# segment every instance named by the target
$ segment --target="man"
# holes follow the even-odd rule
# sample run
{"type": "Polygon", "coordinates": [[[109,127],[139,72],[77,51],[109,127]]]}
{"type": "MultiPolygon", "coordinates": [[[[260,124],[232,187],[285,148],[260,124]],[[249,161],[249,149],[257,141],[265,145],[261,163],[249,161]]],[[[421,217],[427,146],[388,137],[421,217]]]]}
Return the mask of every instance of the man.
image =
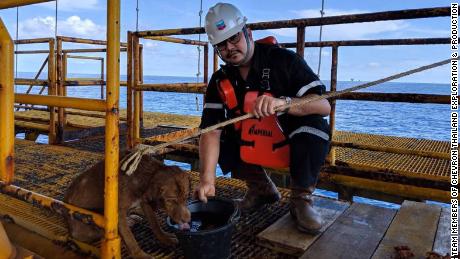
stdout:
{"type": "MultiPolygon", "coordinates": [[[[251,91],[258,93],[249,111],[257,118],[268,118],[275,114],[275,107],[298,101],[301,97],[324,94],[325,87],[300,56],[291,51],[273,45],[254,42],[251,30],[245,26],[247,20],[234,5],[223,3],[219,3],[210,8],[206,16],[205,28],[210,42],[214,47],[220,57],[226,64],[212,76],[206,93],[202,119],[200,128],[204,128],[244,113],[246,94],[251,91]],[[226,96],[223,82],[227,79],[231,84],[231,90],[236,97],[237,107],[230,107],[231,96],[226,96]],[[267,91],[271,95],[264,95],[267,91]]],[[[311,196],[316,184],[319,171],[329,150],[329,127],[324,117],[330,114],[330,103],[323,99],[286,109],[283,114],[276,117],[289,144],[286,150],[290,153],[288,157],[291,179],[291,189],[290,212],[297,224],[299,230],[315,234],[320,231],[322,224],[321,218],[312,205],[311,196]]],[[[273,203],[279,200],[281,196],[263,168],[258,164],[242,162],[243,155],[239,151],[243,142],[242,138],[245,132],[233,125],[222,130],[216,130],[202,135],[200,139],[200,182],[195,191],[195,195],[201,200],[206,202],[208,197],[215,195],[215,172],[218,161],[224,173],[231,171],[232,176],[246,181],[248,190],[243,199],[238,201],[242,210],[259,208],[264,205],[273,203]]],[[[263,155],[259,155],[256,159],[263,160],[263,155]]]]}

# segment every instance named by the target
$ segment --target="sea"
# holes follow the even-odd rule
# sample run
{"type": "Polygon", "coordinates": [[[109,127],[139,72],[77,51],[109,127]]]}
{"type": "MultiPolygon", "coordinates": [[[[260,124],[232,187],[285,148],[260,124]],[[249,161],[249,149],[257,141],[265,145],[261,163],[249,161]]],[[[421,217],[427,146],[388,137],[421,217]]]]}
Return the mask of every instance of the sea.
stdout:
{"type": "MultiPolygon", "coordinates": [[[[336,106],[336,130],[417,138],[446,141],[450,141],[450,106],[446,104],[423,104],[378,102],[364,101],[338,100],[336,106]]],[[[144,110],[147,111],[200,116],[203,105],[203,94],[198,94],[155,92],[144,92],[144,110]]],[[[450,83],[422,83],[388,82],[361,90],[361,92],[404,93],[450,95],[450,83]]],[[[100,98],[100,86],[78,86],[68,88],[67,92],[69,97],[100,98]]],[[[197,78],[193,77],[158,76],[144,76],[144,83],[162,83],[197,82],[197,78]]],[[[361,197],[355,197],[354,201],[392,208],[399,208],[397,204],[373,200],[361,197]]],[[[338,81],[337,90],[341,90],[365,83],[360,81],[338,81]]],[[[120,109],[126,109],[126,87],[122,87],[120,91],[120,109]]],[[[324,190],[316,190],[316,194],[329,197],[337,198],[337,193],[324,190]]],[[[97,78],[97,75],[77,74],[67,76],[74,78],[97,78]]],[[[34,78],[34,73],[18,73],[17,77],[24,78],[34,78]]],[[[16,86],[16,93],[25,93],[28,86],[16,86]]],[[[190,165],[169,161],[168,163],[177,164],[185,170],[190,170],[190,165]]],[[[37,142],[47,143],[47,136],[40,136],[37,142]]],[[[30,93],[38,93],[41,87],[35,86],[30,93]]],[[[324,79],[324,83],[328,89],[330,82],[324,79]]],[[[443,206],[448,206],[448,204],[433,202],[443,206]]],[[[217,175],[223,175],[219,167],[217,175]]],[[[126,80],[126,76],[121,76],[121,80],[126,80]]],[[[18,135],[22,139],[24,135],[18,135]]],[[[198,82],[203,82],[200,78],[198,82]]]]}

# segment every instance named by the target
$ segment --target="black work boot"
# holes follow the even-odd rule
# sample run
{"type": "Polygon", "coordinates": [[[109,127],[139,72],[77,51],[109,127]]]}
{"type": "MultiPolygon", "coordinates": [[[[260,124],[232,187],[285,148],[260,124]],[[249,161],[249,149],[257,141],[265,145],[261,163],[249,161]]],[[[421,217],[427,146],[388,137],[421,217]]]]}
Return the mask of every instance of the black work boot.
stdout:
{"type": "Polygon", "coordinates": [[[264,169],[260,166],[246,163],[242,163],[238,165],[238,169],[232,172],[232,177],[245,181],[247,185],[248,189],[243,199],[239,199],[235,200],[238,204],[241,211],[246,211],[259,208],[267,204],[271,204],[281,199],[281,195],[278,191],[275,185],[271,180],[264,169]]]}
{"type": "Polygon", "coordinates": [[[297,227],[300,231],[311,234],[315,235],[319,233],[322,227],[323,221],[322,223],[321,215],[313,208],[313,204],[312,195],[314,188],[310,187],[305,189],[293,188],[291,190],[290,209],[290,213],[296,222],[297,227]]]}
{"type": "Polygon", "coordinates": [[[264,172],[264,177],[259,181],[251,181],[247,180],[246,182],[248,189],[243,199],[237,199],[238,204],[239,208],[243,211],[253,210],[254,209],[258,209],[267,204],[271,204],[276,202],[281,199],[281,195],[274,184],[268,176],[264,172]]]}

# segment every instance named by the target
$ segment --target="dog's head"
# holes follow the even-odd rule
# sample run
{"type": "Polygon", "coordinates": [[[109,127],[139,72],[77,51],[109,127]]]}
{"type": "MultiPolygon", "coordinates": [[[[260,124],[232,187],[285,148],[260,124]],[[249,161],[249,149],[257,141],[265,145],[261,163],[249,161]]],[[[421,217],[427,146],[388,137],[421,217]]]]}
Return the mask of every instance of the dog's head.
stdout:
{"type": "Polygon", "coordinates": [[[164,209],[170,218],[178,224],[188,223],[191,219],[191,214],[187,207],[187,201],[190,190],[190,179],[187,173],[176,166],[170,166],[162,165],[158,170],[157,179],[155,184],[157,188],[154,198],[159,206],[164,209]]]}

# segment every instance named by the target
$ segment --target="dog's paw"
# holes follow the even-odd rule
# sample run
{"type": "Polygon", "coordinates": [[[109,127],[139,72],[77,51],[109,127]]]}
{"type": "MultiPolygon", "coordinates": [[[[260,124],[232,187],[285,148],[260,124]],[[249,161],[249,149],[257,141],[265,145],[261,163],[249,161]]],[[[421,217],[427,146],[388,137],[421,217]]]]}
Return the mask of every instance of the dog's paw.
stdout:
{"type": "Polygon", "coordinates": [[[139,252],[133,255],[132,256],[133,259],[153,259],[154,257],[142,251],[140,252],[139,252]]]}

